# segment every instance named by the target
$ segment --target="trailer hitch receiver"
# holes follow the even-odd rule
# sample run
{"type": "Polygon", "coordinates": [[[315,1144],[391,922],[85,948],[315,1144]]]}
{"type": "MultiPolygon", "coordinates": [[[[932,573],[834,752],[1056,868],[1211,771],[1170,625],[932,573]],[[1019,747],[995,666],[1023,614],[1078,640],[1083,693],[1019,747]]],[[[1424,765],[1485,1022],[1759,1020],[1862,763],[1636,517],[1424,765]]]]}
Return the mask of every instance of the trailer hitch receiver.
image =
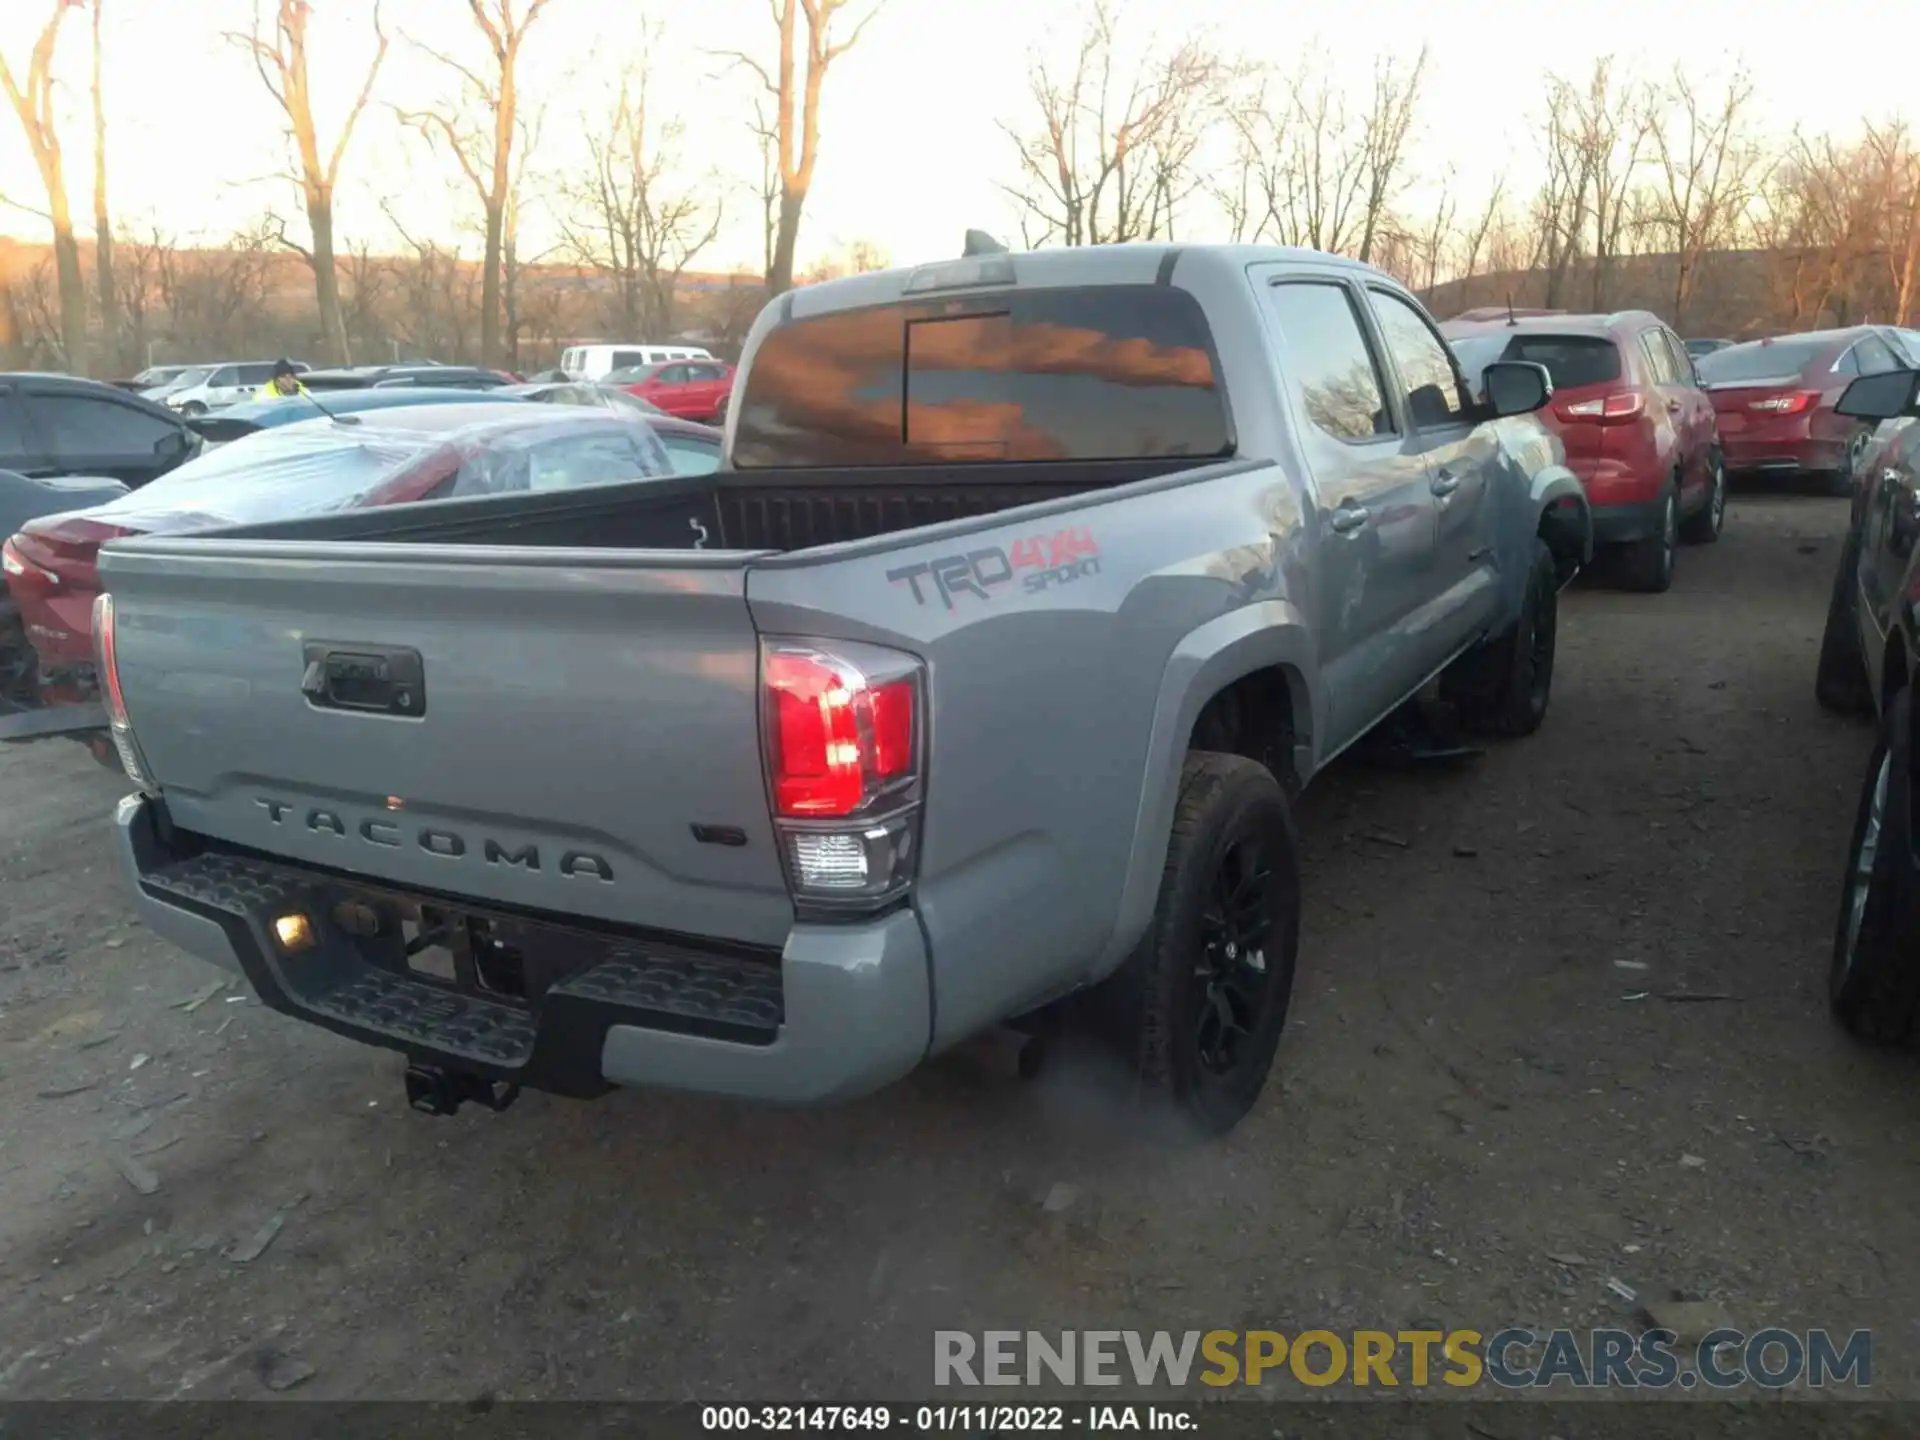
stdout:
{"type": "Polygon", "coordinates": [[[496,1112],[505,1111],[519,1095],[520,1087],[516,1084],[491,1080],[472,1073],[423,1064],[410,1064],[404,1076],[408,1106],[427,1115],[452,1116],[464,1103],[474,1102],[496,1112]]]}

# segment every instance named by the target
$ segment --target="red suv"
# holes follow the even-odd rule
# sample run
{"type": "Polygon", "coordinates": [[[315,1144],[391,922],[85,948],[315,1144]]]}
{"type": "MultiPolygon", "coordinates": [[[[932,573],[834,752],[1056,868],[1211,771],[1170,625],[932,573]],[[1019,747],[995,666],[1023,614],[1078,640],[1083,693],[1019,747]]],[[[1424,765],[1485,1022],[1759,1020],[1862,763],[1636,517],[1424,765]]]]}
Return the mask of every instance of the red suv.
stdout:
{"type": "Polygon", "coordinates": [[[610,373],[605,381],[650,402],[665,414],[698,421],[714,421],[722,416],[733,386],[734,366],[708,359],[674,361],[619,370],[610,373]]]}
{"type": "Polygon", "coordinates": [[[1728,469],[1734,473],[1814,475],[1831,494],[1850,495],[1855,464],[1871,438],[1874,426],[1835,414],[1834,406],[1850,382],[1859,375],[1879,373],[1908,365],[1900,340],[1885,327],[1862,327],[1796,334],[1730,346],[1696,360],[1699,373],[1716,409],[1728,469]]]}
{"type": "Polygon", "coordinates": [[[1622,580],[1632,589],[1663,592],[1670,585],[1677,542],[1708,543],[1718,538],[1724,515],[1726,483],[1714,412],[1681,339],[1650,312],[1632,311],[1606,315],[1515,315],[1497,320],[1453,320],[1442,328],[1475,386],[1485,365],[1502,360],[1543,364],[1555,383],[1552,401],[1540,415],[1564,443],[1567,464],[1584,485],[1591,507],[1595,544],[1620,551],[1622,580]]]}

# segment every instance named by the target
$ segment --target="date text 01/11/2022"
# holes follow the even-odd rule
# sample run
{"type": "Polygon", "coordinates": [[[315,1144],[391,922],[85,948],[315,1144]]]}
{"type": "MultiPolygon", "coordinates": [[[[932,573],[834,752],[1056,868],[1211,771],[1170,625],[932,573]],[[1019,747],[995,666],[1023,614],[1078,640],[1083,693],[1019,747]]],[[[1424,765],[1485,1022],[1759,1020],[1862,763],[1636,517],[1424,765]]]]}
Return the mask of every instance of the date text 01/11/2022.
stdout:
{"type": "Polygon", "coordinates": [[[1199,1427],[1195,1407],[1121,1404],[1063,1406],[1056,1404],[1024,1405],[726,1405],[701,1407],[702,1432],[781,1432],[848,1433],[857,1431],[956,1434],[1077,1431],[1094,1434],[1138,1431],[1194,1433],[1199,1427]]]}
{"type": "Polygon", "coordinates": [[[1089,528],[1083,526],[1016,540],[1010,550],[995,544],[889,570],[886,576],[891,583],[908,585],[917,604],[926,605],[930,589],[948,610],[955,609],[955,597],[967,593],[983,601],[991,599],[993,591],[1020,576],[1028,594],[1040,594],[1053,587],[1099,572],[1099,550],[1089,528]]]}

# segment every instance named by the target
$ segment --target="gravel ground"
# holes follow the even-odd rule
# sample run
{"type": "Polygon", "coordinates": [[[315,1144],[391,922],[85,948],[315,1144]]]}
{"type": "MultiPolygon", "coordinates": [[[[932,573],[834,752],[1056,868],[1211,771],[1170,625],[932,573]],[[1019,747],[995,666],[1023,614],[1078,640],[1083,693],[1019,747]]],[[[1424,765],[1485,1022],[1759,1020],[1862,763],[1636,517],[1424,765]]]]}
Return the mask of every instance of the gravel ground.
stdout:
{"type": "Polygon", "coordinates": [[[1564,597],[1554,709],[1542,733],[1454,771],[1335,768],[1301,801],[1308,902],[1294,1017],[1264,1102],[1224,1143],[1176,1148],[1148,1137],[1070,1070],[1021,1085],[976,1051],[942,1060],[887,1092],[832,1111],[784,1112],[638,1092],[583,1105],[530,1095],[508,1113],[429,1121],[404,1108],[399,1059],[275,1016],[133,923],[111,861],[105,815],[124,783],[63,742],[0,749],[0,1397],[259,1397],[294,1379],[303,1397],[395,1398],[914,1396],[930,1391],[932,1327],[1300,1328],[1627,1324],[1636,1309],[1605,1286],[1712,1299],[1736,1325],[1873,1327],[1878,1393],[1920,1397],[1913,1357],[1920,1269],[1914,1064],[1853,1045],[1827,1019],[1823,982],[1843,848],[1870,734],[1813,706],[1814,651],[1845,516],[1841,503],[1778,495],[1736,501],[1720,546],[1686,551],[1666,597],[1579,587],[1564,597]],[[1064,1213],[1040,1202],[1058,1184],[1074,1187],[1064,1213]]]}

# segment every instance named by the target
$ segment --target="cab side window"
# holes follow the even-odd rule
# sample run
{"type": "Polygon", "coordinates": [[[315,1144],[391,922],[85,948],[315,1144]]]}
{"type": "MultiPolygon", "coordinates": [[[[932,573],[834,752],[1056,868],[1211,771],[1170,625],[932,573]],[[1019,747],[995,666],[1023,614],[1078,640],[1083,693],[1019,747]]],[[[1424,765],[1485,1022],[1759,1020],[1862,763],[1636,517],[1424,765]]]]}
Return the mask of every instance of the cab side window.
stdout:
{"type": "Polygon", "coordinates": [[[1269,297],[1284,337],[1288,371],[1305,414],[1314,427],[1340,442],[1357,443],[1395,434],[1396,427],[1386,403],[1381,371],[1361,326],[1349,289],[1340,283],[1316,281],[1286,281],[1269,286],[1269,297]]]}
{"type": "Polygon", "coordinates": [[[1427,429],[1467,423],[1468,415],[1466,394],[1452,355],[1424,316],[1403,298],[1389,291],[1373,289],[1369,292],[1386,346],[1400,372],[1409,414],[1416,428],[1427,429]]]}

